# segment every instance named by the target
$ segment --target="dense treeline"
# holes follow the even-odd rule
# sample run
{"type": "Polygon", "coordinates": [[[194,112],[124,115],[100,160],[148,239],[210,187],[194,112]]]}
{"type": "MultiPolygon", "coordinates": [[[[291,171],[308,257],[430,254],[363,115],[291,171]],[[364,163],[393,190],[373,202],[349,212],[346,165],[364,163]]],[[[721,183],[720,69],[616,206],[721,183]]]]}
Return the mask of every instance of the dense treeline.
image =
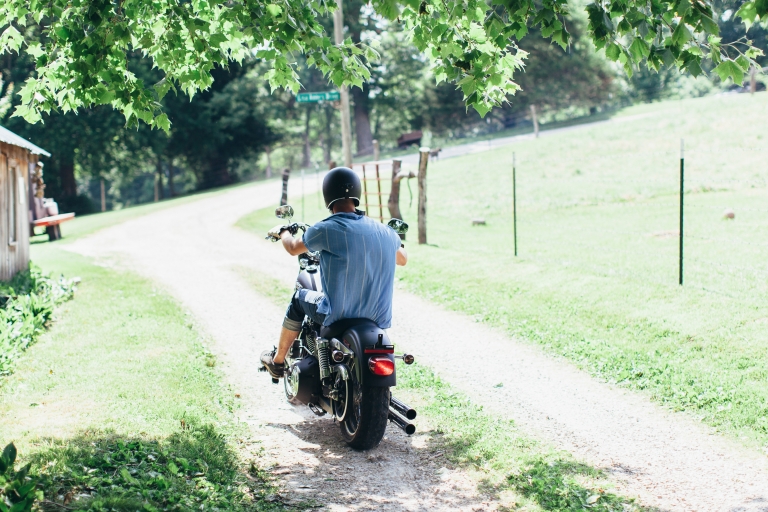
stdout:
{"type": "MultiPolygon", "coordinates": [[[[287,168],[323,167],[340,155],[339,115],[330,104],[298,104],[293,94],[284,90],[270,91],[264,77],[269,67],[254,57],[227,68],[215,67],[211,88],[190,98],[181,91],[170,91],[160,102],[172,125],[168,134],[141,124],[138,128],[126,128],[124,116],[106,106],[44,116],[44,122],[33,125],[11,115],[21,84],[34,73],[34,64],[27,55],[5,54],[1,62],[0,123],[50,151],[54,155],[45,162],[46,194],[58,199],[63,209],[90,212],[98,207],[101,181],[106,184],[107,209],[224,185],[287,168]]],[[[436,85],[425,56],[414,47],[401,25],[381,20],[362,0],[344,0],[346,33],[355,43],[369,44],[378,50],[381,59],[371,67],[371,79],[352,89],[352,116],[356,154],[365,155],[372,153],[372,139],[378,139],[383,147],[392,147],[400,134],[413,130],[428,130],[434,137],[453,138],[526,124],[530,105],[535,105],[548,116],[579,116],[630,101],[651,101],[670,94],[702,94],[714,87],[707,78],[681,80],[677,71],[641,72],[628,80],[617,67],[595,51],[586,34],[586,20],[574,16],[566,20],[572,43],[565,51],[534,29],[520,41],[519,46],[529,54],[525,71],[514,76],[521,88],[510,102],[481,118],[476,111],[467,109],[461,90],[446,82],[436,85]]],[[[734,23],[732,17],[742,0],[727,0],[721,4],[721,30],[724,41],[735,41],[745,36],[743,24],[734,23]]],[[[319,70],[304,65],[303,56],[295,56],[303,91],[332,90],[319,70]]],[[[129,56],[129,70],[146,83],[158,83],[162,76],[139,54],[129,56]]],[[[758,46],[766,44],[765,30],[755,25],[748,34],[758,46]]],[[[35,40],[32,30],[24,36],[35,40]]],[[[333,28],[328,18],[326,30],[333,28]]]]}

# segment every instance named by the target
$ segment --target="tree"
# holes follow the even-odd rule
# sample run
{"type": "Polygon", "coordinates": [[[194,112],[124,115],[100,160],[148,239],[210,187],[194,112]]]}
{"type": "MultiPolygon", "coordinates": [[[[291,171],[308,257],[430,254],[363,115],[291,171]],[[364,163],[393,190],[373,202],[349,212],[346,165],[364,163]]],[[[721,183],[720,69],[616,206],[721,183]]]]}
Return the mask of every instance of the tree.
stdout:
{"type": "Polygon", "coordinates": [[[260,96],[257,84],[246,75],[253,62],[245,66],[234,64],[228,69],[218,67],[213,70],[214,81],[210,88],[190,99],[184,95],[168,94],[163,101],[164,109],[172,123],[166,148],[159,158],[170,160],[177,158],[183,159],[196,174],[198,187],[202,189],[230,184],[236,180],[231,171],[234,164],[261,151],[280,137],[269,128],[258,104],[264,99],[260,96]]]}
{"type": "MultiPolygon", "coordinates": [[[[142,121],[167,130],[171,126],[158,101],[171,89],[179,89],[191,96],[212,86],[214,68],[241,61],[254,50],[272,66],[265,77],[273,88],[286,87],[296,92],[300,86],[291,55],[301,53],[337,86],[345,83],[360,87],[370,76],[366,63],[376,57],[373,49],[348,41],[334,46],[319,21],[336,7],[333,2],[286,0],[275,4],[265,0],[156,0],[73,0],[5,0],[0,6],[0,53],[21,51],[35,59],[37,76],[27,81],[22,90],[22,102],[15,113],[34,123],[53,108],[68,111],[95,105],[109,105],[124,114],[130,126],[142,121]],[[163,77],[156,84],[147,84],[130,72],[126,56],[133,51],[149,56],[163,77]],[[38,30],[42,36],[41,42],[25,43],[24,30],[38,30]]],[[[455,82],[462,90],[465,102],[484,115],[520,88],[512,79],[526,55],[516,44],[532,28],[565,48],[572,39],[563,18],[568,14],[568,0],[493,0],[490,4],[485,0],[373,0],[370,8],[387,20],[402,19],[411,34],[415,46],[429,57],[437,80],[455,82]]],[[[706,1],[670,0],[607,0],[587,5],[589,35],[598,48],[604,48],[608,57],[623,64],[628,73],[640,62],[654,69],[672,65],[696,75],[702,73],[702,61],[712,61],[719,76],[741,82],[753,59],[762,53],[746,42],[726,44],[718,36],[719,31],[712,5],[706,1]]],[[[735,15],[748,23],[764,20],[768,12],[766,0],[746,1],[735,15]]]]}

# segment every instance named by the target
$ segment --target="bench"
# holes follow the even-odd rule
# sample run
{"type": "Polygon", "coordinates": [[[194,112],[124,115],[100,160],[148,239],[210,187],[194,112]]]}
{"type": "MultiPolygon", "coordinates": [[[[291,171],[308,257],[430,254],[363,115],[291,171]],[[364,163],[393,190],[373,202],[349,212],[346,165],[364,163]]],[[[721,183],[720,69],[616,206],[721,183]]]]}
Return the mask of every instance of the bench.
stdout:
{"type": "Polygon", "coordinates": [[[399,149],[406,148],[411,145],[415,143],[418,147],[421,143],[421,140],[423,136],[423,132],[420,130],[415,131],[411,132],[401,135],[397,140],[397,144],[399,149]]]}
{"type": "Polygon", "coordinates": [[[61,238],[60,224],[69,220],[71,220],[75,217],[75,213],[66,213],[52,216],[43,217],[32,222],[33,227],[45,227],[50,241],[54,241],[61,238]]]}

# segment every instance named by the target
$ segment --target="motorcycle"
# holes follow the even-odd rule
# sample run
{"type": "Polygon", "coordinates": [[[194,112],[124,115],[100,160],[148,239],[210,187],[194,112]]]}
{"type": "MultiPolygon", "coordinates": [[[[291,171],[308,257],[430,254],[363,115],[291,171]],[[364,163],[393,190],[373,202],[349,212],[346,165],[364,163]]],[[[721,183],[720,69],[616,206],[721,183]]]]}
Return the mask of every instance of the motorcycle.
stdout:
{"type": "MultiPolygon", "coordinates": [[[[417,429],[411,421],[418,415],[413,408],[392,396],[390,388],[396,385],[395,359],[400,359],[407,365],[414,363],[414,356],[409,354],[395,355],[394,347],[386,332],[369,319],[345,319],[328,326],[317,325],[309,317],[305,317],[299,334],[286,356],[283,381],[287,400],[293,405],[307,405],[312,412],[319,416],[330,415],[339,423],[342,436],[350,447],[361,450],[371,449],[379,444],[390,421],[410,436],[417,429]]],[[[303,289],[322,291],[320,275],[320,253],[308,252],[298,256],[300,270],[296,282],[296,290],[303,289]]],[[[287,221],[291,233],[305,232],[310,226],[303,223],[290,223],[294,213],[292,206],[287,205],[276,208],[276,216],[287,221]]],[[[397,234],[405,234],[409,228],[403,220],[391,219],[388,224],[397,234]]],[[[272,241],[280,240],[267,235],[272,241]]],[[[275,384],[280,380],[272,378],[275,384]]]]}

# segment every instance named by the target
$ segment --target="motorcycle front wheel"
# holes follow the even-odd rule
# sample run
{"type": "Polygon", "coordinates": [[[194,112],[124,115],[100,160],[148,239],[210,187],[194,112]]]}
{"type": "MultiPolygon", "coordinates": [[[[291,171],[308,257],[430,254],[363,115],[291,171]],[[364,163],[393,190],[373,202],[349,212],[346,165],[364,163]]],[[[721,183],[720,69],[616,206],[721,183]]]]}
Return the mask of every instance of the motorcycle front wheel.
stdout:
{"type": "Polygon", "coordinates": [[[360,381],[356,367],[350,370],[346,388],[347,392],[344,398],[346,402],[346,410],[344,416],[340,421],[340,427],[342,436],[349,446],[355,449],[364,450],[375,448],[382,441],[388,422],[390,395],[390,389],[386,387],[378,387],[364,386],[360,381]]]}

